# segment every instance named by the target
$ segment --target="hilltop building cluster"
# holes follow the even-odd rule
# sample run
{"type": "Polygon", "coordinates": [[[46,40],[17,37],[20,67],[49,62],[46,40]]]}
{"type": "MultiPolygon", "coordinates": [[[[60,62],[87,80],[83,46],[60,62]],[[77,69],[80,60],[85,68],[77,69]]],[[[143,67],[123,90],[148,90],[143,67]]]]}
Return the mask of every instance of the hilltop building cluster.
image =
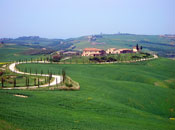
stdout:
{"type": "Polygon", "coordinates": [[[141,49],[136,46],[131,49],[125,48],[120,49],[112,48],[107,49],[106,51],[102,49],[92,48],[85,48],[83,51],[82,56],[102,56],[108,54],[115,54],[130,53],[135,53],[139,51],[141,49]]]}

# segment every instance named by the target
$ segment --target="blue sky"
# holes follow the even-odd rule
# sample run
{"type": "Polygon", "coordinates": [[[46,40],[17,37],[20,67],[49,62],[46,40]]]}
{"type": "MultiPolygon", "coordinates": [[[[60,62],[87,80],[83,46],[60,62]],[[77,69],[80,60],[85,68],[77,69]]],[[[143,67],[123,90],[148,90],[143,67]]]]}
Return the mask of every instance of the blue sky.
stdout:
{"type": "Polygon", "coordinates": [[[115,33],[122,32],[140,34],[171,34],[175,33],[175,0],[0,0],[0,14],[1,18],[0,23],[0,37],[11,37],[13,38],[21,36],[38,36],[50,38],[64,38],[77,37],[85,35],[93,34],[106,33],[115,33]]]}

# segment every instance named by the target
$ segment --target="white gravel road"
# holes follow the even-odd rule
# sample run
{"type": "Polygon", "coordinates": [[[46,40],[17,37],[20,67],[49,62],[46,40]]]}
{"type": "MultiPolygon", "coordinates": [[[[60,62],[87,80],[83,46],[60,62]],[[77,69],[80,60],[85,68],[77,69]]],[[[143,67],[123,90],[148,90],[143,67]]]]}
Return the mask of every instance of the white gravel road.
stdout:
{"type": "MultiPolygon", "coordinates": [[[[33,74],[22,72],[18,70],[17,70],[15,66],[18,64],[20,64],[31,63],[31,62],[19,62],[17,63],[13,63],[9,65],[9,69],[13,72],[20,74],[31,75],[35,75],[36,77],[36,74],[33,74]]],[[[53,75],[51,76],[55,79],[50,83],[50,86],[49,84],[41,85],[39,87],[43,87],[53,86],[58,84],[61,83],[62,79],[62,76],[57,75],[53,75]]],[[[19,89],[34,88],[39,88],[37,87],[39,86],[30,86],[28,87],[19,87],[5,88],[3,89],[19,89]]],[[[37,74],[37,76],[47,76],[47,77],[50,75],[44,74],[40,75],[42,74],[37,74]]],[[[45,63],[41,61],[40,61],[37,63],[45,63]]],[[[33,62],[32,63],[36,63],[37,62],[33,62]]]]}

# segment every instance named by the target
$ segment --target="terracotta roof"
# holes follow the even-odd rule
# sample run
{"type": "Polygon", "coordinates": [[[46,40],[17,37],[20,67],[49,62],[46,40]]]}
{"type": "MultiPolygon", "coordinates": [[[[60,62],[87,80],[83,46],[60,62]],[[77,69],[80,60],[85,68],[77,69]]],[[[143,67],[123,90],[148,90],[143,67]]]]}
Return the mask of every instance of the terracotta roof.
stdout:
{"type": "Polygon", "coordinates": [[[84,51],[101,51],[103,49],[91,48],[85,48],[84,51]]]}

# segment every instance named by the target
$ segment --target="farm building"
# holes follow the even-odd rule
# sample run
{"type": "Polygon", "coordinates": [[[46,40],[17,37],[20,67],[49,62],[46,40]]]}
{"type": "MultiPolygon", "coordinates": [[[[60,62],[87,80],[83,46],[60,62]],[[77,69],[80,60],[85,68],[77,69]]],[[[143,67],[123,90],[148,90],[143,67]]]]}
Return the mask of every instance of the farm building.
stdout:
{"type": "Polygon", "coordinates": [[[115,52],[117,52],[117,54],[126,53],[130,53],[134,52],[130,49],[124,48],[123,49],[119,49],[115,52]]]}
{"type": "Polygon", "coordinates": [[[136,45],[134,48],[133,46],[133,50],[134,54],[136,52],[138,52],[136,45]]]}
{"type": "Polygon", "coordinates": [[[83,51],[82,56],[100,56],[105,54],[106,53],[103,49],[91,48],[85,48],[83,51]]]}
{"type": "Polygon", "coordinates": [[[106,50],[106,53],[109,54],[116,54],[117,53],[117,49],[115,48],[110,48],[106,50]]]}

